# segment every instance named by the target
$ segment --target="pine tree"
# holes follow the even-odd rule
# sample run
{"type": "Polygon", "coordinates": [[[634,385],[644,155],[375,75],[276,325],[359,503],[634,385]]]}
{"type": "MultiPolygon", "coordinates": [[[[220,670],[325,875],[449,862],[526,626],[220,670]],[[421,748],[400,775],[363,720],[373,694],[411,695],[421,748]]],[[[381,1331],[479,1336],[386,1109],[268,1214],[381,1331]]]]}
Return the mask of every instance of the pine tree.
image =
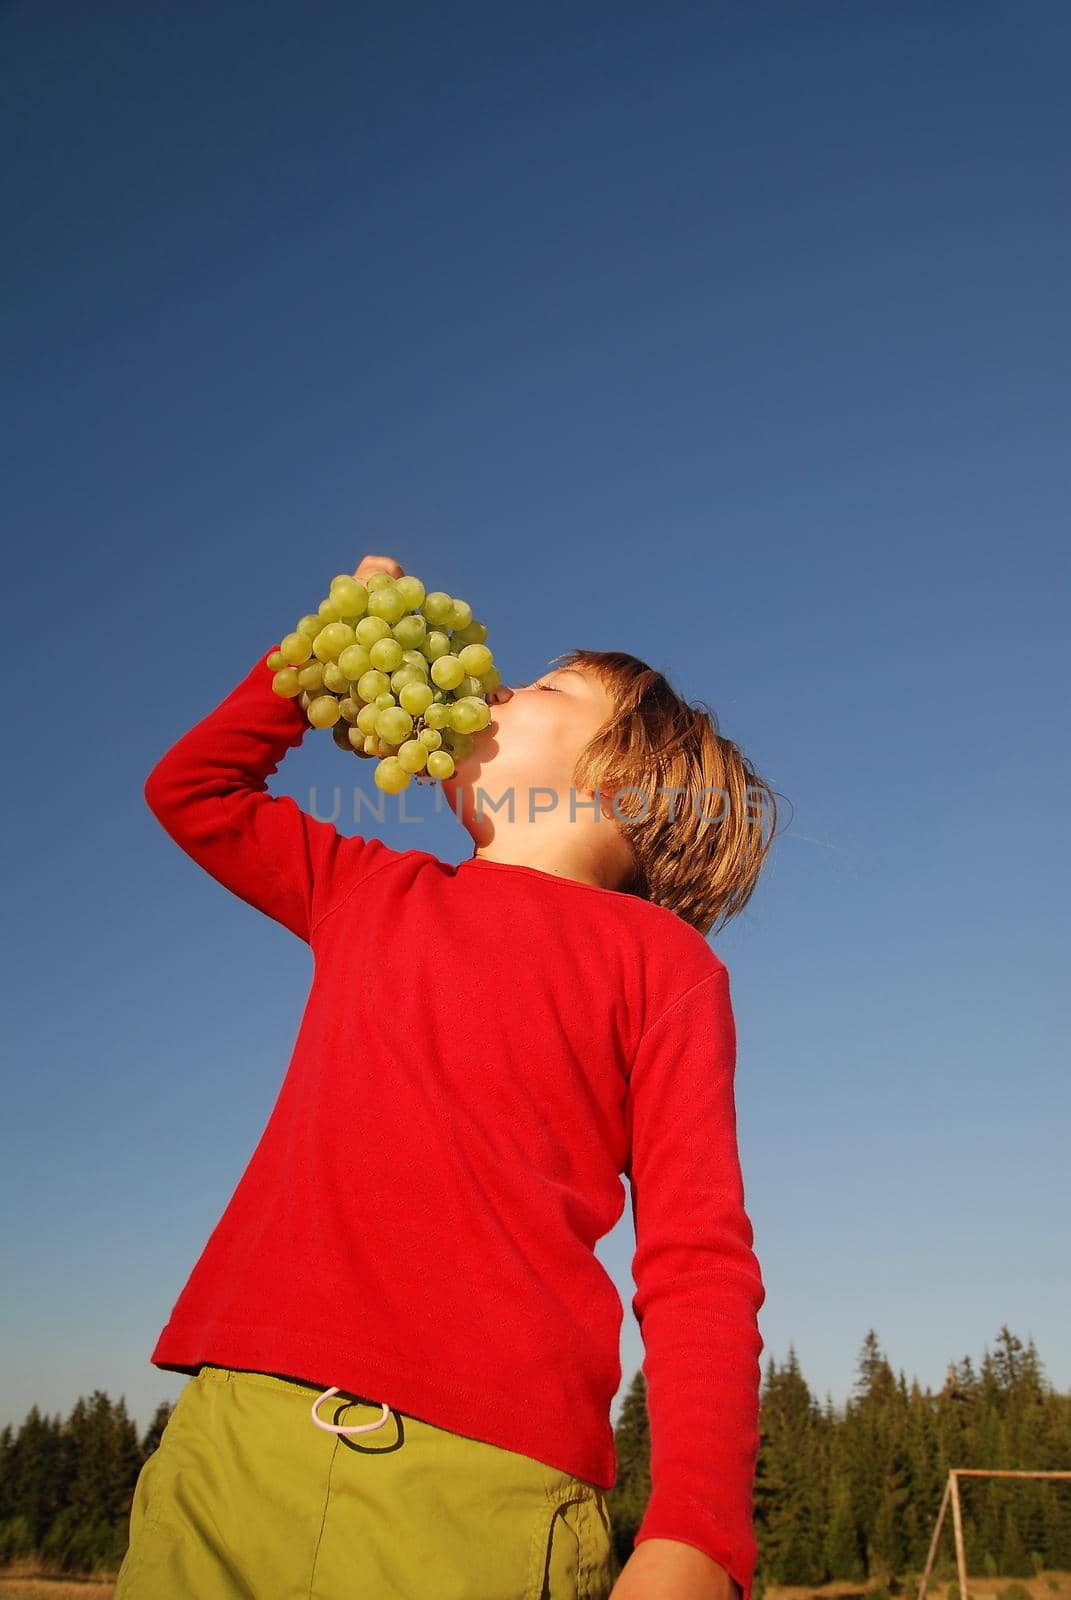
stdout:
{"type": "Polygon", "coordinates": [[[617,1462],[617,1474],[614,1487],[607,1495],[607,1508],[610,1515],[614,1555],[617,1571],[624,1565],[632,1551],[635,1535],[638,1530],[651,1493],[650,1460],[650,1435],[646,1380],[641,1369],[635,1375],[624,1399],[615,1432],[615,1451],[617,1462]]]}
{"type": "Polygon", "coordinates": [[[174,1407],[166,1402],[162,1402],[158,1407],[154,1415],[141,1446],[141,1455],[144,1460],[157,1449],[174,1407]]]}
{"type": "Polygon", "coordinates": [[[767,1581],[780,1584],[819,1584],[826,1576],[823,1530],[822,1478],[815,1469],[821,1449],[818,1433],[817,1410],[801,1374],[794,1348],[790,1347],[788,1360],[782,1372],[770,1365],[760,1403],[760,1467],[756,1471],[756,1525],[761,1521],[763,1530],[764,1574],[767,1581]]]}

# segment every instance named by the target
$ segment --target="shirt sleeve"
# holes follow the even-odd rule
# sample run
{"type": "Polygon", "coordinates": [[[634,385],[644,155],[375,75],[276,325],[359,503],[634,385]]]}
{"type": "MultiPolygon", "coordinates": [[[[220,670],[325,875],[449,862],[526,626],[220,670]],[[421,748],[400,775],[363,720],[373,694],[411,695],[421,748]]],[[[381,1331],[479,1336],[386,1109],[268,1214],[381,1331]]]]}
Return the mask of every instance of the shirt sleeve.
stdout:
{"type": "Polygon", "coordinates": [[[331,823],[311,817],[291,797],[269,795],[266,784],[287,751],[299,745],[310,726],[298,700],[276,695],[265,649],[242,680],[221,703],[178,740],[153,767],[143,787],[146,804],[172,839],[218,882],[307,942],[341,887],[348,886],[397,854],[377,839],[343,835],[331,823]]]}
{"type": "Polygon", "coordinates": [[[651,1447],[651,1493],[635,1542],[662,1537],[695,1546],[721,1565],[749,1600],[758,1552],[753,1521],[753,1489],[759,1444],[760,1354],[763,1347],[756,1316],[766,1297],[744,1198],[737,1138],[735,1092],[736,1037],[727,970],[722,966],[693,986],[644,1032],[630,1072],[626,1101],[630,1185],[636,1236],[633,1309],[642,1333],[651,1447]]]}

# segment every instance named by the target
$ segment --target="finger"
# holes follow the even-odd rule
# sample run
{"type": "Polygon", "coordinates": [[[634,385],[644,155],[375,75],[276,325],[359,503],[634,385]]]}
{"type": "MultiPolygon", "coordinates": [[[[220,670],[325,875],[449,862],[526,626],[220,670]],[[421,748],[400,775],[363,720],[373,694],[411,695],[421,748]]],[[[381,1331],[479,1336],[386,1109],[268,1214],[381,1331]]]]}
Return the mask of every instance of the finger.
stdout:
{"type": "Polygon", "coordinates": [[[377,555],[366,555],[361,561],[358,571],[365,570],[371,571],[376,570],[388,571],[394,577],[404,576],[403,567],[393,558],[377,555]]]}

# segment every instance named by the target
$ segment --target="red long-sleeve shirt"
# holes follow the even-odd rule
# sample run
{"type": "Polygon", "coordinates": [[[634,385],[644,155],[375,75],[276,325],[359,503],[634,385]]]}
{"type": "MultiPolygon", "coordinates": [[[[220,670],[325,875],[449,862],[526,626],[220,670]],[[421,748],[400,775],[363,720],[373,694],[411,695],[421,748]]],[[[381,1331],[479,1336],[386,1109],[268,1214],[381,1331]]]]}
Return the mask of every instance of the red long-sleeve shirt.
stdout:
{"type": "Polygon", "coordinates": [[[617,1475],[610,1407],[620,1383],[621,1297],[593,1250],[622,1216],[627,1176],[636,1232],[633,1308],[644,1340],[653,1487],[636,1542],[656,1536],[693,1544],[727,1569],[749,1600],[756,1556],[751,1503],[758,1437],[761,1277],[743,1194],[734,1102],[735,1032],[727,970],[702,936],[668,909],[533,868],[471,858],[451,866],[429,853],[342,832],[267,791],[266,780],[309,729],[298,703],[273,694],[265,649],[236,688],[162,757],[144,785],[147,804],[173,840],[219,882],[312,947],[314,975],[288,1070],[255,1152],[173,1308],[150,1359],[161,1370],[194,1371],[201,1362],[281,1373],[372,1398],[443,1428],[527,1455],[609,1490],[617,1475]]]}

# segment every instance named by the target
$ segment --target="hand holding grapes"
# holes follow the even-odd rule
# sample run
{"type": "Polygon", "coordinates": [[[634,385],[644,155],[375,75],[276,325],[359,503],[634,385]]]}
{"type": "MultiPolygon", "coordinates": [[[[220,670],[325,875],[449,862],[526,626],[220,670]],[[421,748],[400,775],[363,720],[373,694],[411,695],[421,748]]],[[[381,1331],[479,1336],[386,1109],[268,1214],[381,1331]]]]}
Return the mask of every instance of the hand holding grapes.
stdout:
{"type": "Polygon", "coordinates": [[[486,697],[502,682],[486,640],[487,626],[473,618],[471,605],[443,591],[427,592],[423,583],[390,557],[365,555],[353,576],[338,574],[316,613],[306,613],[267,658],[275,693],[299,700],[312,726],[330,728],[338,748],[380,760],[373,775],[376,785],[391,793],[401,792],[413,776],[439,780],[453,776],[456,761],[470,754],[473,734],[488,725],[491,715],[486,697]]]}
{"type": "Polygon", "coordinates": [[[378,571],[385,571],[391,577],[395,579],[404,576],[404,568],[393,558],[377,555],[364,555],[353,577],[358,581],[366,584],[369,576],[378,571]]]}

